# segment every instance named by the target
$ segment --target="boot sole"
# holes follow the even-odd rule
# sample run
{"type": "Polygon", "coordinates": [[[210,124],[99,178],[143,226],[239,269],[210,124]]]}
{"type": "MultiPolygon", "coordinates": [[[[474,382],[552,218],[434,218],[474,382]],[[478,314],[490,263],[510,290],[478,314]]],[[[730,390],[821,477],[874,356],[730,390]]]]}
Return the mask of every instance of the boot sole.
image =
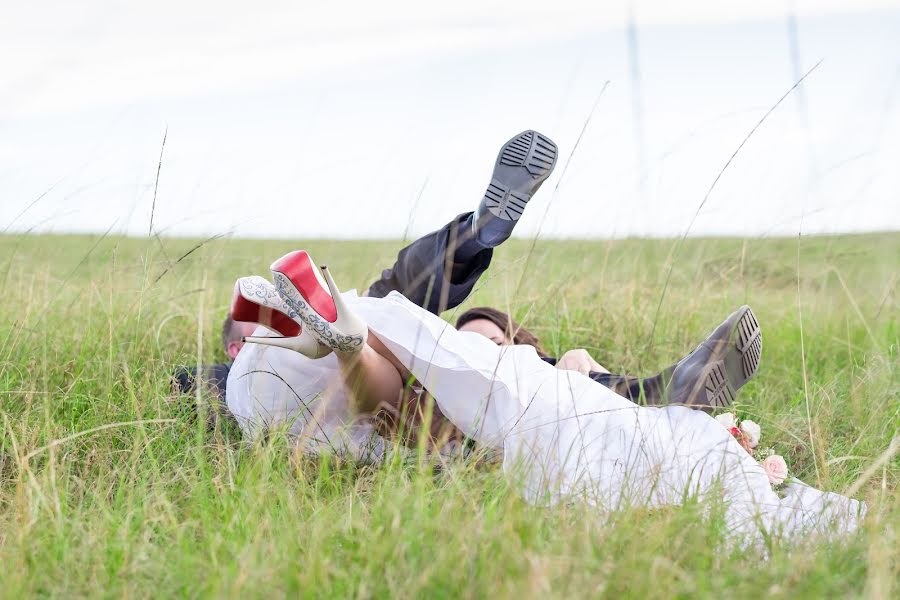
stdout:
{"type": "Polygon", "coordinates": [[[504,145],[498,157],[492,177],[481,204],[494,216],[507,221],[517,221],[523,213],[526,205],[536,191],[553,170],[558,156],[557,146],[549,138],[535,131],[526,131],[516,136],[504,145]]]}
{"type": "Polygon", "coordinates": [[[704,377],[704,389],[707,406],[714,408],[727,407],[733,403],[736,397],[737,390],[755,376],[761,360],[762,342],[761,329],[753,312],[749,307],[744,307],[729,339],[730,345],[726,350],[722,359],[713,363],[704,377]]]}

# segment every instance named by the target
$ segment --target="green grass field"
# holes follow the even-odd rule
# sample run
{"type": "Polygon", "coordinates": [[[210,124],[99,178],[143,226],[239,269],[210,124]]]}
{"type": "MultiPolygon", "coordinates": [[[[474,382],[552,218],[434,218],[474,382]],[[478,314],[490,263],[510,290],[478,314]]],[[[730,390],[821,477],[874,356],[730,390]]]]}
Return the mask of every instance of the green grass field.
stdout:
{"type": "Polygon", "coordinates": [[[374,468],[297,458],[283,437],[249,448],[225,425],[212,432],[192,416],[191,399],[171,394],[168,377],[178,364],[221,361],[220,327],[236,276],[266,273],[271,260],[299,246],[328,262],[341,286],[364,288],[392,258],[400,242],[322,242],[215,240],[189,253],[200,241],[48,236],[0,237],[0,275],[5,297],[0,309],[0,597],[356,597],[443,598],[897,597],[900,592],[900,461],[896,455],[877,466],[900,427],[898,372],[900,233],[861,236],[747,240],[728,239],[688,240],[673,257],[674,241],[545,242],[505,244],[469,305],[491,304],[510,311],[554,352],[583,346],[612,371],[652,372],[685,354],[734,308],[747,302],[759,316],[765,339],[760,373],[741,393],[736,411],[763,424],[764,441],[786,457],[796,477],[838,493],[854,486],[870,508],[863,531],[841,543],[772,547],[769,559],[752,550],[730,550],[715,522],[699,518],[701,507],[603,514],[577,503],[545,509],[524,503],[498,469],[457,462],[440,469],[421,457],[374,468]]]}

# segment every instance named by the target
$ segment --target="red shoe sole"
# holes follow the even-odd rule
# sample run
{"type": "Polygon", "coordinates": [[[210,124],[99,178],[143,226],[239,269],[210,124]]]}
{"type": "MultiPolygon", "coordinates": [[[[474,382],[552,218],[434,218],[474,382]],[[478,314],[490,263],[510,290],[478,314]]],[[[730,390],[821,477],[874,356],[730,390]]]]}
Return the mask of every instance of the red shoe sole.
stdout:
{"type": "Polygon", "coordinates": [[[235,285],[230,313],[233,320],[237,321],[258,323],[276,331],[284,337],[293,337],[301,334],[301,326],[287,315],[270,307],[263,306],[245,298],[240,292],[238,282],[235,285]]]}
{"type": "Polygon", "coordinates": [[[289,279],[314,311],[327,321],[333,324],[337,319],[337,312],[331,296],[322,286],[316,274],[315,267],[306,251],[299,250],[287,254],[276,261],[270,266],[270,270],[279,272],[289,279]]]}

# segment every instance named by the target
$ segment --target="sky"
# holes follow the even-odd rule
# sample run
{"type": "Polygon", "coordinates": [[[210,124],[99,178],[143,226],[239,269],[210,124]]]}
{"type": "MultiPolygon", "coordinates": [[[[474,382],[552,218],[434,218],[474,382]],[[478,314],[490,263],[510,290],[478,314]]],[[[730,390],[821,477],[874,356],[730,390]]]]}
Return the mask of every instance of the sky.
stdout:
{"type": "Polygon", "coordinates": [[[523,129],[538,129],[560,145],[558,168],[529,205],[515,235],[542,238],[707,235],[767,236],[900,229],[900,0],[730,1],[536,2],[344,2],[116,1],[83,0],[19,4],[3,8],[0,30],[0,232],[110,232],[141,236],[152,230],[162,235],[300,238],[407,238],[428,232],[479,203],[501,144],[523,129]],[[771,110],[805,72],[806,80],[771,110]]]}

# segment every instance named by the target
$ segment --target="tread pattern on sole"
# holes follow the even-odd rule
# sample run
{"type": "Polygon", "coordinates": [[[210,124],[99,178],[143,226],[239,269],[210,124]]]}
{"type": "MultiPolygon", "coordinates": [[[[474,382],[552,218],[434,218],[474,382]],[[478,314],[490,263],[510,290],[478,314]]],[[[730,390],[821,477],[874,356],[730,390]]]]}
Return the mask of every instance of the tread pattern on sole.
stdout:
{"type": "Polygon", "coordinates": [[[492,180],[487,189],[483,201],[486,208],[493,214],[499,218],[505,220],[517,221],[522,215],[529,198],[515,192],[511,192],[508,187],[496,180],[492,180]]]}
{"type": "Polygon", "coordinates": [[[730,406],[734,402],[735,396],[735,391],[729,383],[725,371],[724,363],[720,361],[714,364],[707,373],[704,387],[706,392],[708,405],[714,408],[730,406]]]}
{"type": "Polygon", "coordinates": [[[761,360],[762,342],[762,338],[761,329],[755,316],[752,311],[748,309],[738,322],[737,327],[737,334],[736,347],[741,356],[743,373],[745,380],[753,377],[757,371],[761,360]]]}
{"type": "Polygon", "coordinates": [[[501,153],[500,164],[513,167],[518,166],[523,167],[535,178],[543,177],[551,171],[555,163],[557,152],[557,147],[550,139],[534,131],[527,131],[508,142],[501,153]]]}

